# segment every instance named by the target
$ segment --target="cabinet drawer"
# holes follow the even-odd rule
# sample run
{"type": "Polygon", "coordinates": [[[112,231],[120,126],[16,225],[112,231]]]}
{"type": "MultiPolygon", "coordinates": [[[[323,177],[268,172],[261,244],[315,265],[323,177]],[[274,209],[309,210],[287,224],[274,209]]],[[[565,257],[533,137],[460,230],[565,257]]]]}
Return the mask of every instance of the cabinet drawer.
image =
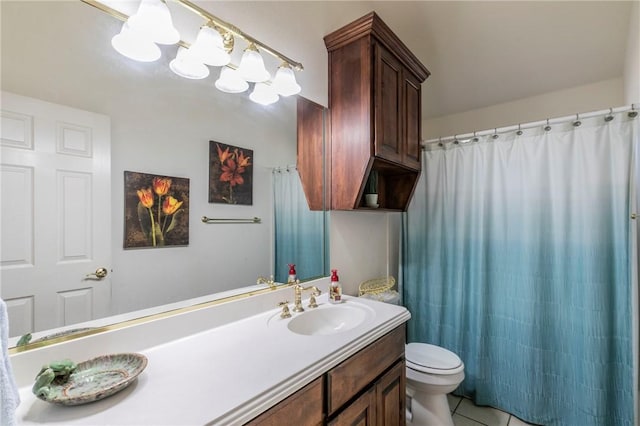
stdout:
{"type": "Polygon", "coordinates": [[[371,383],[388,368],[404,355],[405,343],[405,324],[392,331],[331,370],[327,373],[328,415],[332,414],[351,398],[371,383]]]}
{"type": "Polygon", "coordinates": [[[294,394],[247,423],[246,425],[255,426],[275,426],[288,425],[311,426],[321,425],[323,422],[323,381],[324,375],[309,384],[294,394]]]}

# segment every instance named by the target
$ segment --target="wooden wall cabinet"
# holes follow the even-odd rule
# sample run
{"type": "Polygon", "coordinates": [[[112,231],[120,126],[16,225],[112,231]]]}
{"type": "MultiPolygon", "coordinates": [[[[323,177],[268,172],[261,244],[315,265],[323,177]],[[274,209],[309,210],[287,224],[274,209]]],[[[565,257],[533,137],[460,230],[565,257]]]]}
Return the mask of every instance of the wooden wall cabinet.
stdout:
{"type": "Polygon", "coordinates": [[[349,210],[363,207],[363,196],[366,183],[371,170],[378,170],[379,202],[381,209],[406,210],[421,171],[421,83],[429,76],[429,72],[379,17],[373,12],[328,35],[324,39],[328,51],[329,69],[329,101],[330,133],[325,150],[329,155],[332,180],[329,190],[330,209],[349,210]]]}
{"type": "Polygon", "coordinates": [[[401,426],[405,424],[405,363],[404,359],[405,325],[401,325],[338,365],[286,399],[251,421],[247,425],[276,425],[293,424],[303,426],[327,425],[334,426],[360,425],[381,426],[401,426]]]}

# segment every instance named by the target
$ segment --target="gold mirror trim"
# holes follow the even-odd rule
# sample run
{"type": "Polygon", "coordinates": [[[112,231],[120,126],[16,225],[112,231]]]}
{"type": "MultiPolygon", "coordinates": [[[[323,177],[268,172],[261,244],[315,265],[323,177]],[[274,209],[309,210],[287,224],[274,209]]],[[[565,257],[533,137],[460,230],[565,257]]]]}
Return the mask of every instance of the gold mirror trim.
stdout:
{"type": "Polygon", "coordinates": [[[198,310],[225,303],[243,299],[251,296],[264,294],[279,289],[293,286],[296,283],[282,284],[278,286],[255,290],[214,300],[174,309],[132,319],[104,326],[94,328],[76,333],[35,342],[20,346],[16,346],[8,349],[9,355],[16,354],[27,350],[39,348],[76,339],[82,337],[88,336],[108,331],[116,330],[157,320],[162,319],[181,314],[198,310]]]}

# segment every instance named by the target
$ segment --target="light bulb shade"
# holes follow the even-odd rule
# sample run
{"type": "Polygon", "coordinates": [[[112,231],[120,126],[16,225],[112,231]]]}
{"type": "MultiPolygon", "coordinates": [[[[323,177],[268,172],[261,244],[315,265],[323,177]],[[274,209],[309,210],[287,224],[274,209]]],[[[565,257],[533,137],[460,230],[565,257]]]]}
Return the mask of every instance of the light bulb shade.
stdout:
{"type": "Polygon", "coordinates": [[[163,44],[176,44],[180,39],[180,35],[173,25],[170,12],[166,4],[160,0],[142,0],[136,13],[128,18],[128,22],[131,28],[144,35],[156,43],[163,44]]]}
{"type": "Polygon", "coordinates": [[[205,64],[213,66],[222,66],[227,65],[230,61],[230,56],[224,49],[222,35],[215,29],[205,25],[201,27],[194,43],[189,47],[190,55],[205,64]]]}
{"type": "Polygon", "coordinates": [[[249,96],[251,100],[262,105],[269,105],[278,101],[279,97],[273,88],[273,87],[264,83],[256,83],[253,91],[249,96]]]}
{"type": "Polygon", "coordinates": [[[219,79],[215,83],[216,88],[224,92],[229,93],[242,93],[248,89],[248,84],[239,74],[237,70],[232,69],[228,67],[223,67],[221,70],[219,79]]]}
{"type": "Polygon", "coordinates": [[[283,96],[288,96],[296,94],[301,91],[301,87],[297,83],[293,70],[287,65],[280,66],[272,83],[273,87],[277,93],[283,96]]]}
{"type": "Polygon", "coordinates": [[[179,47],[176,58],[171,61],[169,65],[171,70],[178,75],[185,78],[194,79],[205,79],[209,74],[209,69],[202,63],[191,57],[188,50],[182,47],[179,47]]]}
{"type": "Polygon", "coordinates": [[[151,62],[160,58],[161,52],[158,46],[150,40],[130,28],[127,22],[125,22],[122,27],[120,33],[113,37],[111,41],[112,45],[117,52],[133,60],[144,62],[151,62]]]}
{"type": "Polygon", "coordinates": [[[270,74],[265,68],[263,59],[257,50],[254,45],[250,45],[244,52],[238,69],[242,77],[249,82],[264,82],[270,78],[270,74]]]}

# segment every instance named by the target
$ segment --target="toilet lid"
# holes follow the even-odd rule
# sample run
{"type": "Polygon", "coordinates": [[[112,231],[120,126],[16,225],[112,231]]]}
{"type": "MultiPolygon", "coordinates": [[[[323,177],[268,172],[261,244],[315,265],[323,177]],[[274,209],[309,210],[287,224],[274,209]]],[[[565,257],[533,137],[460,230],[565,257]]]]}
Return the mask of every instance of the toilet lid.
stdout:
{"type": "Polygon", "coordinates": [[[428,372],[432,370],[440,371],[444,374],[451,373],[455,370],[459,369],[463,364],[460,358],[452,352],[444,348],[430,344],[420,343],[409,343],[406,347],[405,355],[407,363],[412,368],[428,372]]]}

